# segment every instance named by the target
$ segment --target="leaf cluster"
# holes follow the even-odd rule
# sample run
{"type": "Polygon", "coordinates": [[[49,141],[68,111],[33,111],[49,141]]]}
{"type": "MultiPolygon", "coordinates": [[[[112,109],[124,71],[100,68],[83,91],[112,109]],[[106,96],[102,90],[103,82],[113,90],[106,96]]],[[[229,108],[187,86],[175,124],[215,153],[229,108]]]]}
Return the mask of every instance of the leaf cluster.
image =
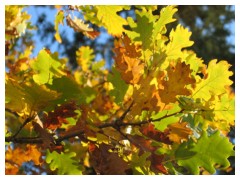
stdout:
{"type": "MultiPolygon", "coordinates": [[[[206,65],[202,59],[198,57],[195,52],[185,49],[192,46],[191,32],[180,24],[167,34],[167,25],[175,21],[174,15],[178,10],[176,6],[165,6],[158,14],[152,13],[158,8],[154,6],[138,6],[135,11],[136,19],[131,17],[123,18],[118,12],[131,9],[131,6],[69,6],[68,9],[61,9],[57,12],[55,20],[55,38],[58,43],[62,42],[58,27],[61,24],[69,27],[90,39],[95,39],[100,34],[93,26],[103,27],[114,39],[114,64],[111,70],[107,69],[104,60],[95,61],[95,52],[90,46],[81,46],[76,51],[76,61],[79,67],[73,71],[65,58],[59,58],[58,52],[52,52],[44,47],[35,58],[31,58],[30,54],[26,52],[12,63],[5,75],[6,99],[5,105],[6,109],[6,174],[23,174],[24,163],[33,163],[40,173],[55,174],[89,174],[93,173],[105,175],[114,174],[213,174],[219,169],[228,170],[230,165],[228,158],[234,155],[234,145],[227,139],[230,128],[234,126],[235,96],[231,88],[233,82],[229,79],[233,74],[229,69],[231,65],[226,61],[213,59],[206,65]],[[72,11],[82,13],[82,18],[71,15],[72,11]]],[[[10,6],[6,10],[15,12],[15,8],[10,6]]]]}

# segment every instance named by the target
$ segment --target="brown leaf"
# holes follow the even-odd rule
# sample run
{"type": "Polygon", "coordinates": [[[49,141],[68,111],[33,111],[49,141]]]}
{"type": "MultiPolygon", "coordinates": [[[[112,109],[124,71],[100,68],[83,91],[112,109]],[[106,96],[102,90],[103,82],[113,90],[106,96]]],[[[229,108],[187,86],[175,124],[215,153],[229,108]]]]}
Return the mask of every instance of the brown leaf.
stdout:
{"type": "Polygon", "coordinates": [[[119,157],[117,153],[111,152],[108,151],[112,148],[114,147],[112,146],[101,143],[98,147],[92,143],[90,143],[89,147],[90,159],[90,163],[92,167],[93,167],[97,174],[104,175],[126,175],[130,170],[126,161],[125,161],[120,157],[119,157]]]}
{"type": "Polygon", "coordinates": [[[155,172],[155,173],[159,173],[159,172],[164,174],[168,174],[168,171],[167,170],[162,163],[163,159],[164,159],[164,155],[158,155],[154,153],[152,153],[150,157],[149,158],[150,162],[151,160],[151,167],[150,165],[151,170],[155,172]]]}
{"type": "Polygon", "coordinates": [[[141,155],[144,152],[149,151],[151,152],[155,150],[155,149],[156,148],[151,145],[152,141],[148,139],[145,139],[144,137],[137,135],[128,135],[128,138],[133,145],[140,149],[139,153],[140,152],[141,155]]]}
{"type": "Polygon", "coordinates": [[[182,142],[180,141],[187,141],[189,137],[189,135],[192,135],[192,130],[186,127],[187,123],[188,122],[181,122],[183,123],[176,122],[178,123],[174,123],[169,125],[168,126],[170,133],[168,136],[170,140],[179,144],[182,142]]]}
{"type": "Polygon", "coordinates": [[[66,17],[66,21],[68,26],[72,27],[76,32],[90,32],[94,30],[91,28],[90,29],[88,24],[84,24],[84,22],[82,20],[75,17],[74,16],[74,21],[71,17],[69,13],[66,17]]]}
{"type": "Polygon", "coordinates": [[[150,138],[159,142],[162,142],[166,144],[172,144],[172,143],[169,139],[168,134],[170,134],[166,131],[164,132],[160,132],[160,131],[155,129],[153,124],[149,123],[149,124],[142,126],[140,131],[146,136],[150,138]]]}
{"type": "Polygon", "coordinates": [[[77,108],[75,102],[68,102],[70,103],[62,104],[62,105],[57,107],[53,112],[49,112],[48,114],[44,114],[43,123],[44,128],[47,128],[51,130],[54,130],[62,126],[63,122],[64,124],[68,124],[68,121],[65,119],[68,117],[73,117],[77,115],[77,114],[78,113],[74,112],[77,108]]]}
{"type": "Polygon", "coordinates": [[[53,137],[47,130],[43,128],[37,123],[33,121],[32,120],[32,124],[34,128],[34,129],[39,135],[43,140],[43,144],[45,148],[49,148],[54,145],[55,145],[55,141],[53,137]]]}

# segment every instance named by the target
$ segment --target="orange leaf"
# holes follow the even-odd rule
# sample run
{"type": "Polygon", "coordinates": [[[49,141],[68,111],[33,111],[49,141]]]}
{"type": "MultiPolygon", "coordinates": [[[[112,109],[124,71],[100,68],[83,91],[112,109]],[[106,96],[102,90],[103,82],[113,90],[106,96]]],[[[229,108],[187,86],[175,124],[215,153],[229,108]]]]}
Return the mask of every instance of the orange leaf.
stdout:
{"type": "Polygon", "coordinates": [[[91,39],[94,39],[100,35],[100,32],[96,31],[88,31],[84,32],[85,35],[91,39]]]}
{"type": "MultiPolygon", "coordinates": [[[[151,84],[152,80],[154,79],[154,75],[151,73],[149,73],[144,79],[142,76],[139,82],[140,87],[134,87],[133,98],[135,103],[132,108],[131,110],[131,114],[132,116],[139,115],[141,114],[142,110],[146,110],[151,112],[154,111],[158,112],[159,111],[170,109],[171,107],[170,105],[166,105],[166,104],[162,102],[159,92],[156,87],[155,84],[151,84]]],[[[165,76],[164,72],[160,72],[155,76],[159,79],[163,78],[165,76]]]]}
{"type": "Polygon", "coordinates": [[[195,83],[195,79],[191,77],[191,72],[190,65],[186,65],[186,64],[179,61],[178,62],[174,68],[174,66],[170,66],[168,69],[167,74],[168,80],[164,80],[167,78],[158,79],[159,86],[161,86],[159,92],[159,93],[161,97],[161,101],[167,104],[169,103],[173,103],[177,101],[177,95],[189,95],[192,93],[186,87],[186,85],[191,84],[193,85],[195,83]]]}
{"type": "Polygon", "coordinates": [[[18,173],[19,169],[20,168],[16,165],[12,164],[8,162],[6,162],[5,165],[5,174],[8,175],[16,175],[18,173]]]}
{"type": "Polygon", "coordinates": [[[130,39],[126,36],[124,36],[122,40],[123,41],[119,41],[114,50],[115,54],[116,52],[115,60],[116,68],[120,73],[122,78],[126,83],[131,84],[136,84],[139,82],[140,78],[143,74],[144,70],[144,65],[139,58],[141,57],[141,54],[137,47],[132,43],[132,45],[130,39]]]}
{"type": "Polygon", "coordinates": [[[95,99],[93,103],[93,109],[95,109],[99,114],[103,115],[109,113],[107,112],[113,108],[113,102],[111,101],[109,96],[104,95],[103,96],[100,92],[95,99]]]}
{"type": "Polygon", "coordinates": [[[179,144],[182,142],[180,141],[187,141],[190,134],[191,135],[193,134],[192,130],[186,127],[187,123],[188,122],[184,122],[180,123],[175,123],[168,125],[168,126],[170,133],[168,136],[170,140],[179,144]]]}
{"type": "Polygon", "coordinates": [[[40,158],[41,160],[41,152],[38,150],[36,145],[31,145],[27,144],[26,149],[22,149],[18,147],[14,149],[13,149],[9,146],[5,154],[6,165],[5,170],[6,173],[13,174],[18,173],[17,168],[19,169],[24,162],[33,161],[35,165],[41,165],[40,158]]]}

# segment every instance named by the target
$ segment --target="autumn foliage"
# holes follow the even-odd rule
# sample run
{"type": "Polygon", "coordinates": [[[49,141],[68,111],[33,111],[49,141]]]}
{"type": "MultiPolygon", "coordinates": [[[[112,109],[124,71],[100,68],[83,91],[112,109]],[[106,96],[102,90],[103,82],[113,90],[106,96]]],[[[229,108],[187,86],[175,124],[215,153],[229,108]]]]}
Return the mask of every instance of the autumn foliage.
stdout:
{"type": "Polygon", "coordinates": [[[5,6],[5,51],[6,66],[8,70],[5,74],[5,128],[5,174],[12,174],[96,174],[104,175],[115,174],[146,174],[150,175],[167,174],[214,174],[218,169],[229,170],[230,164],[228,158],[234,155],[234,146],[228,138],[229,129],[234,126],[235,112],[235,98],[231,86],[233,82],[228,78],[234,74],[229,69],[230,65],[227,61],[214,59],[207,64],[192,51],[185,49],[192,46],[191,33],[188,29],[179,24],[176,28],[168,30],[166,25],[174,21],[174,15],[177,10],[176,6],[167,6],[161,10],[160,15],[152,15],[157,6],[140,6],[135,10],[136,18],[130,17],[124,18],[117,12],[130,10],[130,6],[68,6],[68,10],[59,8],[54,24],[56,41],[61,43],[62,39],[59,30],[59,26],[67,26],[93,40],[101,34],[95,30],[94,26],[103,27],[114,39],[114,65],[110,70],[105,67],[105,60],[95,61],[95,50],[87,46],[81,46],[76,52],[77,69],[73,71],[65,58],[59,58],[58,52],[53,52],[44,48],[38,52],[37,57],[31,58],[31,54],[34,46],[26,46],[23,52],[14,49],[14,42],[28,30],[34,29],[28,21],[32,17],[24,11],[22,6],[5,6]],[[72,15],[72,11],[82,14],[83,20],[72,15]]]}

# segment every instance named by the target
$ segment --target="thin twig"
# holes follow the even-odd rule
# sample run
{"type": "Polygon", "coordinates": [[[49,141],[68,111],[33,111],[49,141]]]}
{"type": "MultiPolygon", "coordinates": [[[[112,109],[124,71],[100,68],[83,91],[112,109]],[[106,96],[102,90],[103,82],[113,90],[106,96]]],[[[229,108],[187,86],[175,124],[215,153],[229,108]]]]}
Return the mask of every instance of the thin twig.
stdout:
{"type": "Polygon", "coordinates": [[[15,137],[14,138],[17,136],[27,123],[28,123],[33,119],[35,118],[29,117],[28,117],[20,127],[16,133],[11,137],[15,137]]]}

